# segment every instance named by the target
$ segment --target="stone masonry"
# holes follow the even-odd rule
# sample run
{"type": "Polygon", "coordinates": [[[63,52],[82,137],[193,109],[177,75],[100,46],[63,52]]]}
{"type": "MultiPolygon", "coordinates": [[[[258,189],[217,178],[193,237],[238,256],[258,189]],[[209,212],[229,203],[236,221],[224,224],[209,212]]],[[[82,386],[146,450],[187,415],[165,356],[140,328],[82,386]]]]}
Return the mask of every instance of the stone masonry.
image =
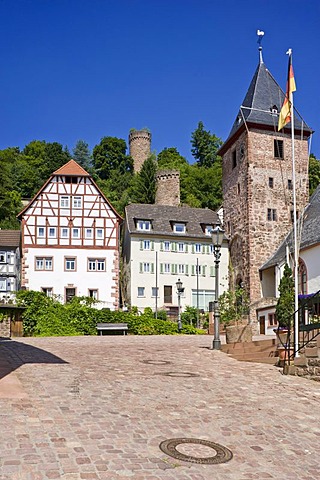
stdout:
{"type": "Polygon", "coordinates": [[[151,133],[145,129],[140,130],[134,130],[130,131],[129,138],[129,155],[133,158],[134,162],[134,172],[136,173],[140,172],[142,166],[145,160],[150,156],[151,146],[151,133]]]}
{"type": "Polygon", "coordinates": [[[175,170],[159,170],[157,173],[157,187],[155,203],[161,205],[180,206],[180,172],[175,170]]]}

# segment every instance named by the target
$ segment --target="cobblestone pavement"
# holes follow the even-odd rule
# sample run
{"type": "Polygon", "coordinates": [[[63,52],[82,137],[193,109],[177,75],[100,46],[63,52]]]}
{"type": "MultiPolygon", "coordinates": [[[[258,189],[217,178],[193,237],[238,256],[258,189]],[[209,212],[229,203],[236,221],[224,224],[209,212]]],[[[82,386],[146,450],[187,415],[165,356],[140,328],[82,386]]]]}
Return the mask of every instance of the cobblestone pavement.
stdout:
{"type": "MultiPolygon", "coordinates": [[[[320,478],[320,392],[319,383],[301,378],[282,375],[278,368],[267,365],[239,362],[220,352],[209,350],[213,339],[208,336],[105,336],[101,337],[40,338],[0,341],[0,371],[3,377],[0,381],[0,480],[88,479],[113,480],[131,479],[138,480],[241,480],[258,479],[311,480],[320,478]],[[159,445],[162,441],[175,438],[191,438],[207,440],[223,445],[233,451],[233,458],[227,463],[212,465],[185,462],[172,458],[161,451],[159,445]]],[[[205,446],[183,445],[178,448],[180,452],[198,457],[206,457],[216,453],[205,446]]]]}

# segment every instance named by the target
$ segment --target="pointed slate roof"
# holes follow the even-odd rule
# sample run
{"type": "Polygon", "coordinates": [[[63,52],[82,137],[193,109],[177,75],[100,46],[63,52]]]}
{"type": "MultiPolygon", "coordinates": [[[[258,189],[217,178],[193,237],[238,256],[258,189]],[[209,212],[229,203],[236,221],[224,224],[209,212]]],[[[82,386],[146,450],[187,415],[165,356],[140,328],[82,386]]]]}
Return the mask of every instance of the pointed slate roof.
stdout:
{"type": "Polygon", "coordinates": [[[75,160],[71,159],[70,161],[65,164],[53,173],[52,175],[58,175],[77,176],[90,176],[88,172],[81,167],[75,160]]]}
{"type": "MultiPolygon", "coordinates": [[[[220,150],[220,155],[225,150],[224,146],[237,134],[243,131],[245,127],[245,122],[249,126],[253,126],[257,128],[261,127],[278,132],[278,119],[285,95],[283,91],[271,74],[264,63],[261,54],[260,60],[253,77],[246,95],[236,117],[227,140],[220,150]]],[[[295,108],[295,114],[294,123],[295,131],[301,132],[302,130],[307,137],[312,133],[312,129],[304,122],[301,116],[295,108]]],[[[290,131],[292,123],[288,123],[282,131],[290,131]]]]}
{"type": "MultiPolygon", "coordinates": [[[[311,247],[320,243],[320,224],[319,220],[320,216],[320,184],[310,198],[310,202],[305,209],[303,215],[303,221],[300,245],[300,250],[311,247]]],[[[279,264],[286,258],[286,246],[288,245],[290,252],[293,252],[293,231],[292,229],[276,251],[260,269],[263,270],[279,264]]]]}

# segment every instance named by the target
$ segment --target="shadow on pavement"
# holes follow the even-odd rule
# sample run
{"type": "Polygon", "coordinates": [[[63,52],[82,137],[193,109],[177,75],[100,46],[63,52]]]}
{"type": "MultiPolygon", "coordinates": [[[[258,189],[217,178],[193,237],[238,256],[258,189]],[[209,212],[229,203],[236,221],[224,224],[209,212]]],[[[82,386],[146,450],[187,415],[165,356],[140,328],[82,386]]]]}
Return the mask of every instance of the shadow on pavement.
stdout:
{"type": "Polygon", "coordinates": [[[66,364],[69,363],[51,353],[33,346],[6,338],[0,337],[0,380],[23,365],[31,363],[40,364],[66,364]]]}

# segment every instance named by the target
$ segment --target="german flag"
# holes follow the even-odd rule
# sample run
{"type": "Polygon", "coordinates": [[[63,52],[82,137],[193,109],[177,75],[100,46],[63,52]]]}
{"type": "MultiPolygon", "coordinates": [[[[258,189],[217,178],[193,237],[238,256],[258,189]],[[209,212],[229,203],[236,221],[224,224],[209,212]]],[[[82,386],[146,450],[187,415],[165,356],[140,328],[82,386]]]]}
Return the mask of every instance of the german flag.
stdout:
{"type": "Polygon", "coordinates": [[[286,124],[290,122],[291,118],[291,106],[290,97],[292,92],[296,91],[296,88],[294,76],[292,64],[291,51],[289,54],[288,71],[287,84],[285,97],[279,116],[278,127],[278,131],[282,129],[286,124]]]}

